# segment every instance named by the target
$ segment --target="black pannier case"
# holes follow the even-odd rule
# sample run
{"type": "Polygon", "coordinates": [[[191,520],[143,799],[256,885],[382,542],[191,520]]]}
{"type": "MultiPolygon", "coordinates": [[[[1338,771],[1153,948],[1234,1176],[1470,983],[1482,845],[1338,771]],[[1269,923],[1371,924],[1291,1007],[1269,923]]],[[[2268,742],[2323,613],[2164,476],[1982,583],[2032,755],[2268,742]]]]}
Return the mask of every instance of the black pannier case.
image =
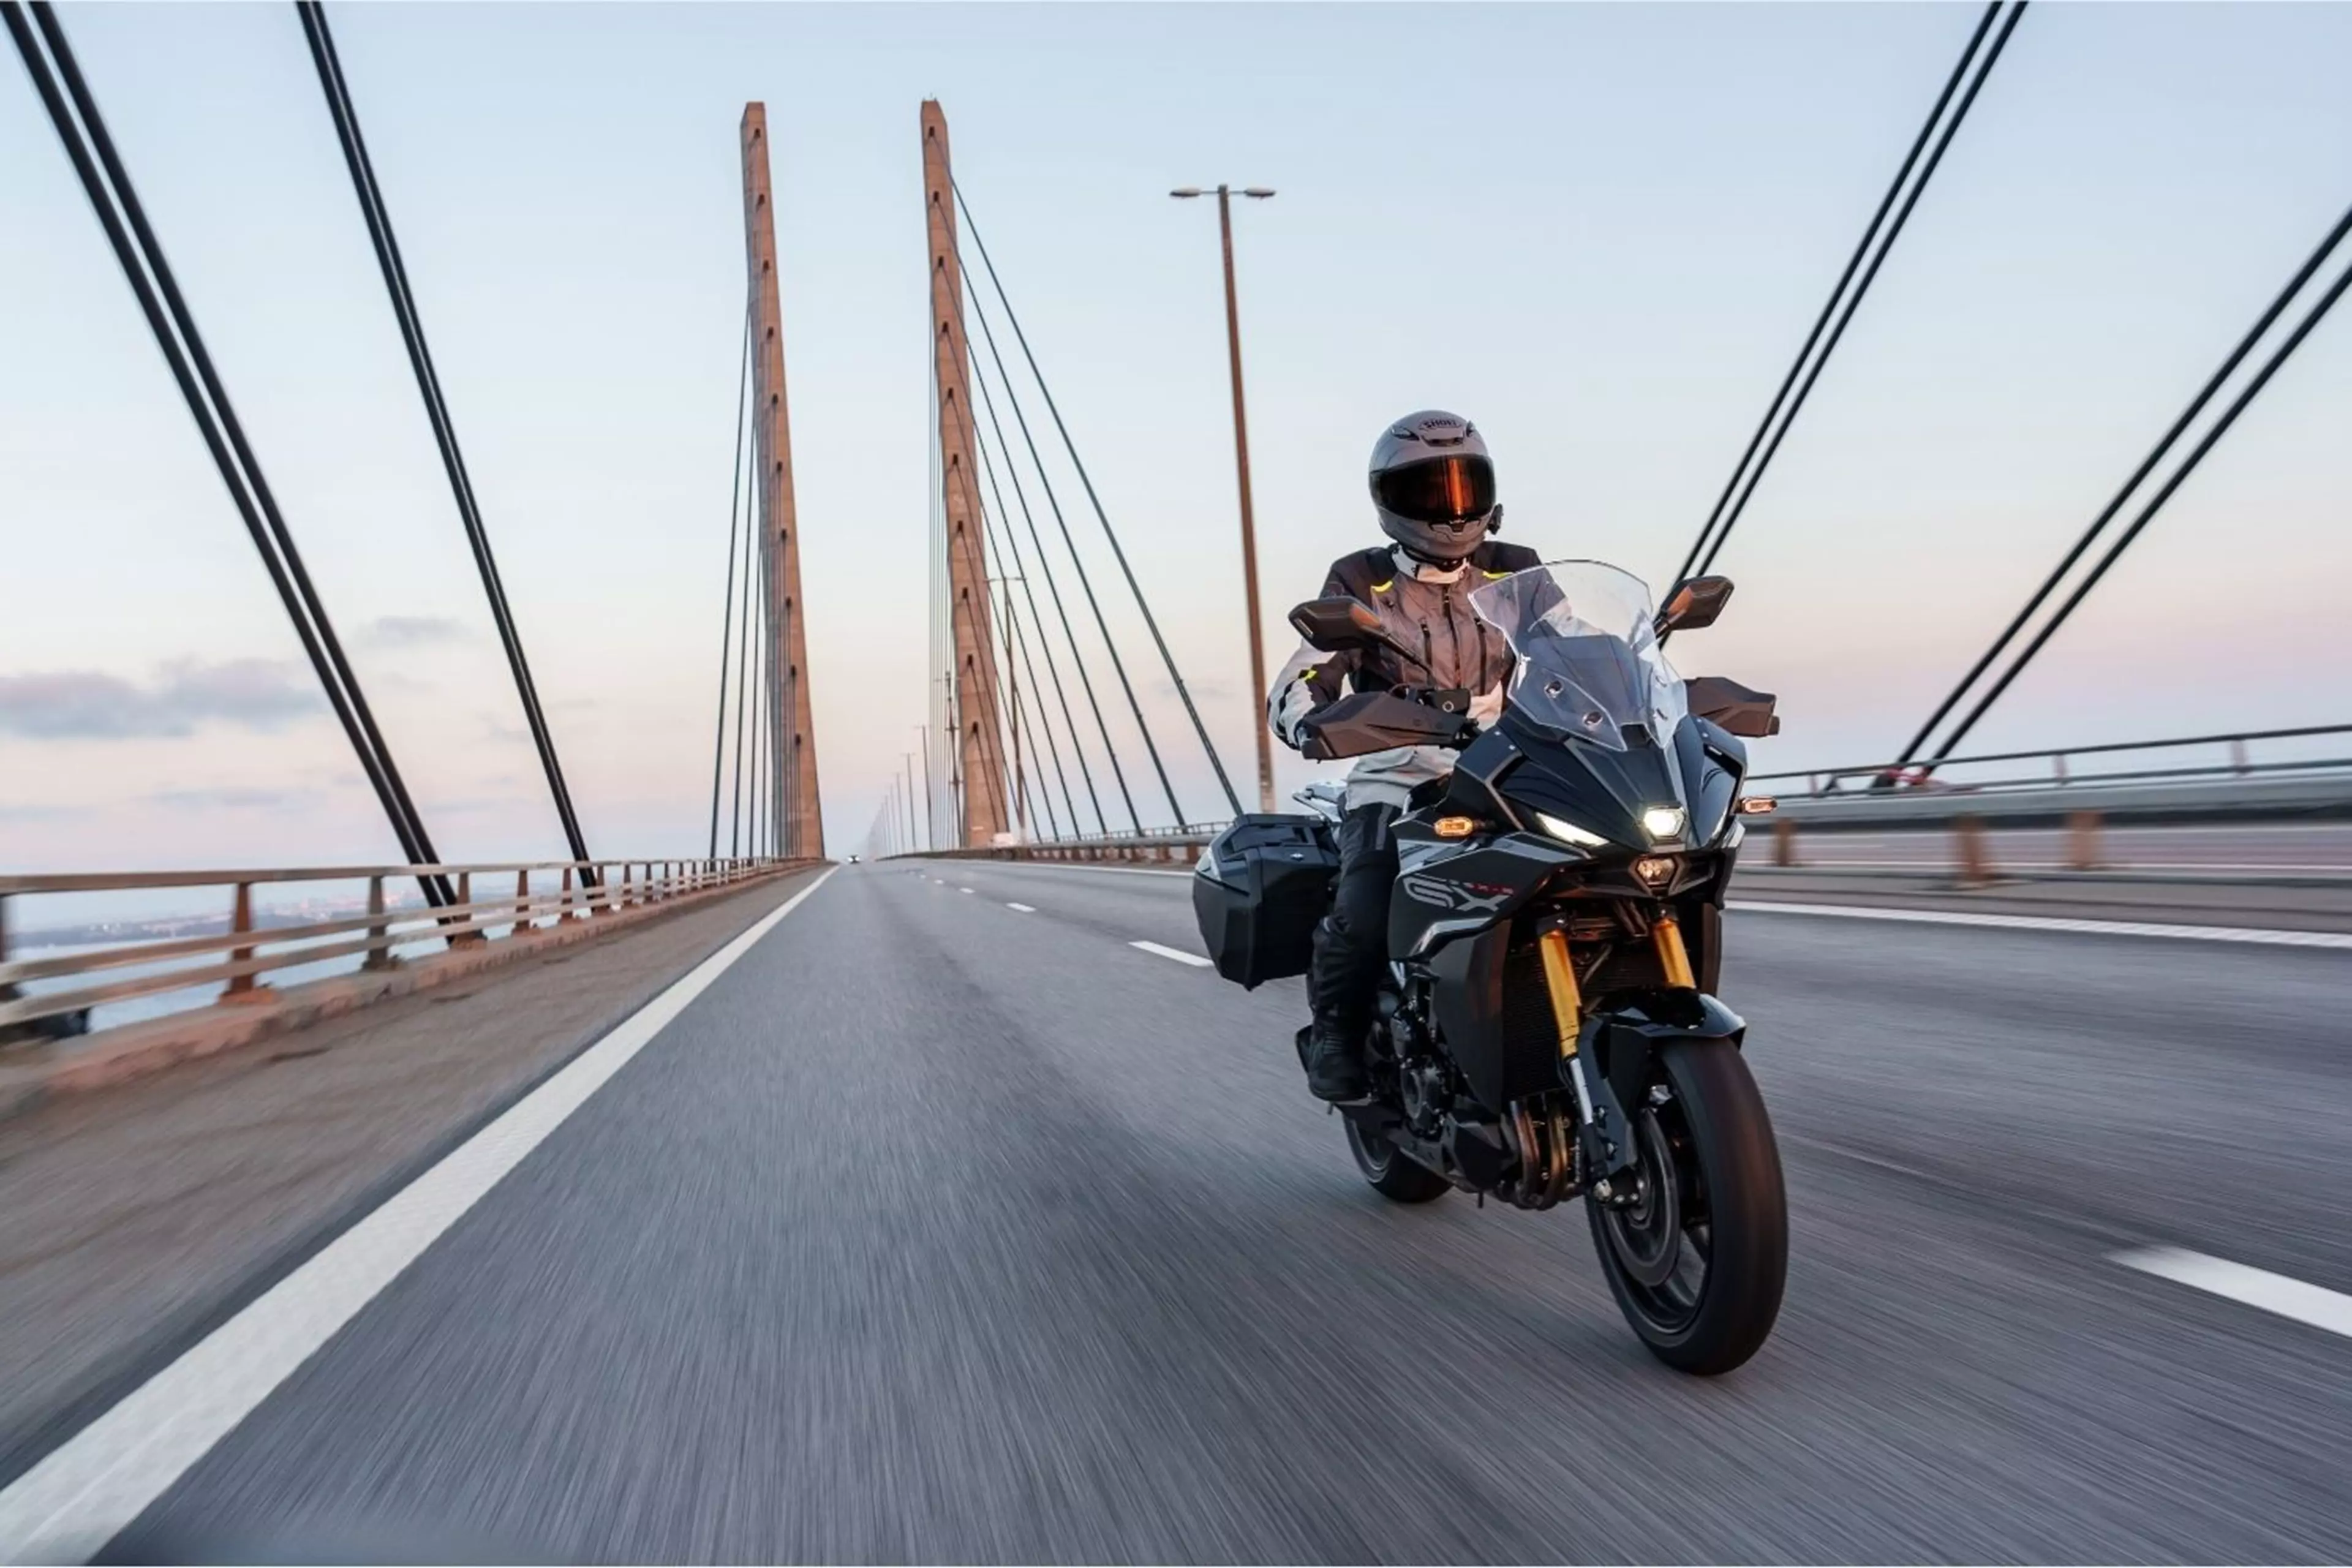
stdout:
{"type": "Polygon", "coordinates": [[[1321,816],[1292,814],[1251,814],[1237,818],[1205,851],[1193,879],[1192,896],[1202,942],[1221,975],[1249,989],[1274,979],[1303,974],[1308,970],[1314,928],[1327,910],[1339,858],[1329,826],[1321,816]]]}

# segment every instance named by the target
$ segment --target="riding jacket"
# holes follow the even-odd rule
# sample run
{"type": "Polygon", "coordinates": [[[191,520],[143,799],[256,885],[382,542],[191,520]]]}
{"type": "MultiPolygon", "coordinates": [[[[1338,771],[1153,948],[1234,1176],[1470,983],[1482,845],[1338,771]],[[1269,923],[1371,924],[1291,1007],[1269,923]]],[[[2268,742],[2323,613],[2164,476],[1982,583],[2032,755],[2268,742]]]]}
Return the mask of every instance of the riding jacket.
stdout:
{"type": "MultiPolygon", "coordinates": [[[[1503,635],[1476,616],[1467,600],[1475,589],[1541,563],[1535,550],[1487,540],[1457,567],[1434,567],[1385,546],[1344,556],[1330,568],[1321,595],[1351,597],[1373,608],[1389,635],[1418,656],[1409,660],[1385,646],[1332,653],[1303,644],[1279,671],[1267,696],[1267,720],[1276,736],[1296,750],[1302,744],[1298,722],[1349,691],[1383,691],[1403,685],[1466,689],[1474,695],[1469,715],[1483,726],[1498,716],[1513,655],[1503,635]]],[[[1451,749],[1421,745],[1381,752],[1359,758],[1348,776],[1346,804],[1349,809],[1376,803],[1403,807],[1414,786],[1447,775],[1454,763],[1451,749]]]]}

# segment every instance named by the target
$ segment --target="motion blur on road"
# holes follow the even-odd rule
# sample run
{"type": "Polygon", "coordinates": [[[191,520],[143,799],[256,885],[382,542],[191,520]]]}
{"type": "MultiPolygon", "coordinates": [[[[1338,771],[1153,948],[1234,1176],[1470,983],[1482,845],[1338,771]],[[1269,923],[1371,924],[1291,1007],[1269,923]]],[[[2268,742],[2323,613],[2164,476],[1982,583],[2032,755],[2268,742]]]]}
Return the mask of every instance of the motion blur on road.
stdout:
{"type": "MultiPolygon", "coordinates": [[[[1577,1214],[1384,1204],[1352,1169],[1337,1122],[1303,1094],[1287,1037],[1303,1013],[1294,982],[1244,994],[1201,966],[1181,873],[901,860],[840,869],[760,939],[215,1445],[136,1509],[109,1551],[133,1561],[391,1541],[400,1554],[627,1561],[2340,1560],[2352,1552],[2341,1457],[2352,1448],[2352,1094],[2341,1064],[2345,951],[1735,911],[1724,991],[1751,1023],[1748,1056],[1773,1109],[1788,1173],[1795,1252],[1780,1329],[1748,1368],[1713,1382],[1668,1373],[1623,1331],[1577,1214]]],[[[48,1303],[121,1342],[42,1412],[16,1402],[14,1469],[184,1351],[89,1297],[48,1303]]],[[[301,1128],[204,1124],[205,1103],[256,1088],[248,1072],[121,1112],[164,1140],[200,1125],[299,1172],[301,1128]]],[[[0,1126],[22,1191],[69,1173],[70,1142],[0,1126]]],[[[0,1281],[41,1277],[20,1226],[0,1281]]],[[[0,1342],[24,1340],[27,1298],[8,1289],[0,1342]]],[[[92,1106],[73,1134],[120,1132],[92,1106]]]]}

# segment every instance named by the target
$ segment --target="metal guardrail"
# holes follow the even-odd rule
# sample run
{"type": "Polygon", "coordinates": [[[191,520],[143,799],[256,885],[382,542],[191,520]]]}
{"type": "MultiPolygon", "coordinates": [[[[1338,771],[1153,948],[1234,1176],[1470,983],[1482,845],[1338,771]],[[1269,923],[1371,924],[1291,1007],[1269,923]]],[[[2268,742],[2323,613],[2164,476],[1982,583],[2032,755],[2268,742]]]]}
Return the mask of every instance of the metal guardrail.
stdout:
{"type": "Polygon", "coordinates": [[[2352,723],[2210,734],[2162,740],[1980,754],[1946,759],[1937,763],[1884,762],[1856,766],[1788,771],[1750,775],[1751,784],[1805,779],[1804,798],[1849,798],[1860,793],[1880,798],[1924,794],[1980,794],[2174,780],[2236,778],[2269,774],[2352,774],[2352,756],[2255,763],[2249,751],[2252,743],[2352,734],[2352,723]],[[2216,746],[2229,748],[2225,761],[2173,767],[2082,773],[2070,770],[2069,759],[2216,746]],[[2030,776],[1952,780],[1941,775],[1952,771],[2002,763],[2042,763],[2045,769],[2030,776]]]}
{"type": "MultiPolygon", "coordinates": [[[[101,1005],[219,985],[221,1003],[267,1002],[276,994],[258,977],[274,971],[360,958],[362,972],[389,969],[400,962],[394,950],[437,940],[452,949],[572,921],[605,916],[772,876],[811,862],[751,858],[213,870],[133,874],[0,875],[0,1041],[81,1031],[58,1026],[101,1005]],[[35,896],[217,887],[229,904],[224,931],[110,942],[50,957],[11,957],[10,903],[35,896]],[[252,891],[258,886],[365,882],[365,910],[289,925],[257,926],[252,891]],[[457,902],[440,908],[387,905],[384,884],[436,874],[455,879],[457,902]],[[26,994],[26,984],[159,965],[152,973],[26,994]],[[514,879],[512,891],[475,900],[476,877],[514,879]]],[[[16,945],[29,954],[39,948],[20,939],[16,945]]]]}

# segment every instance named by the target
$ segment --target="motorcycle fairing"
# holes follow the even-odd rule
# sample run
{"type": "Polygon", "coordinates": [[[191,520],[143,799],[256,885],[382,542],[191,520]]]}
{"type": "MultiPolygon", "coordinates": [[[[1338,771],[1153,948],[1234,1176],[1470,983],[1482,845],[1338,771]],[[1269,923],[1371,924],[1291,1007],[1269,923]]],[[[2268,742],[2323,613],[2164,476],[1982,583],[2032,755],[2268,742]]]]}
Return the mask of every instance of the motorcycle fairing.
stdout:
{"type": "Polygon", "coordinates": [[[1529,834],[1504,834],[1484,843],[1466,846],[1460,840],[1437,840],[1427,823],[1410,817],[1399,820],[1393,830],[1401,867],[1389,900],[1388,952],[1401,958],[1420,958],[1438,945],[1504,923],[1560,869],[1586,862],[1584,851],[1529,834]]]}

